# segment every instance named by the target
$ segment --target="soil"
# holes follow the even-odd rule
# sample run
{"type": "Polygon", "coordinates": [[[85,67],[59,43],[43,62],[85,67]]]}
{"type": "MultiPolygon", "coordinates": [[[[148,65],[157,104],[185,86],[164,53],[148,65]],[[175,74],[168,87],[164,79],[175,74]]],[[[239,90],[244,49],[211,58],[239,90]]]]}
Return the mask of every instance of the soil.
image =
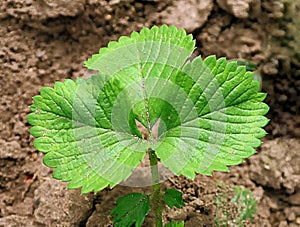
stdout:
{"type": "MultiPolygon", "coordinates": [[[[167,0],[163,1],[153,0],[109,0],[39,0],[2,0],[0,5],[0,179],[0,226],[112,226],[109,214],[115,204],[116,198],[134,191],[149,192],[149,188],[137,188],[118,186],[113,189],[106,189],[96,194],[92,193],[81,195],[80,190],[66,190],[66,184],[51,178],[52,170],[42,164],[43,155],[33,148],[33,138],[29,134],[29,125],[26,121],[26,116],[29,112],[28,106],[32,104],[32,96],[37,95],[42,86],[52,86],[55,81],[62,81],[66,78],[76,79],[86,73],[83,62],[109,41],[138,30],[145,26],[160,25],[164,23],[186,29],[196,37],[197,47],[195,54],[225,56],[229,59],[247,59],[256,63],[262,78],[262,91],[269,93],[266,102],[271,106],[268,115],[270,122],[266,128],[268,134],[256,155],[246,160],[242,165],[231,167],[229,173],[214,173],[213,177],[198,175],[193,182],[183,177],[173,177],[163,183],[162,187],[172,187],[182,190],[186,205],[182,210],[165,208],[165,220],[185,220],[187,226],[214,226],[217,196],[232,194],[234,184],[251,190],[257,203],[257,212],[253,222],[244,223],[245,226],[300,226],[300,112],[300,52],[299,29],[300,4],[293,1],[270,0],[167,0]]],[[[151,213],[143,226],[153,226],[153,217],[151,213]]],[[[235,212],[230,209],[226,212],[235,212]]]]}

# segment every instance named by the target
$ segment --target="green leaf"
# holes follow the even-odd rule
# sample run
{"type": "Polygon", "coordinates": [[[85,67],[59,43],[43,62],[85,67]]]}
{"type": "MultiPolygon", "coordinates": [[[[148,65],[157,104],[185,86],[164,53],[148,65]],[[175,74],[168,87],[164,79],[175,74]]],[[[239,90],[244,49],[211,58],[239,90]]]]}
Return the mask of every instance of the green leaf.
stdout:
{"type": "Polygon", "coordinates": [[[144,221],[144,220],[150,209],[150,196],[145,194],[139,193],[132,193],[120,198],[117,201],[117,206],[112,210],[113,211],[109,214],[113,216],[117,215],[116,216],[113,221],[115,227],[126,227],[131,226],[135,223],[135,227],[140,227],[144,221]]]}
{"type": "Polygon", "coordinates": [[[30,131],[33,136],[37,137],[33,145],[40,151],[47,153],[44,158],[44,162],[48,167],[56,168],[53,175],[56,179],[69,182],[69,189],[82,187],[82,194],[93,190],[98,191],[108,186],[112,187],[128,178],[144,157],[150,145],[149,141],[142,140],[142,136],[135,124],[135,120],[141,121],[146,127],[146,106],[143,97],[143,78],[155,75],[169,76],[172,72],[174,67],[178,68],[183,65],[194,49],[194,42],[191,35],[187,36],[183,30],[178,30],[174,27],[163,26],[159,28],[155,26],[150,30],[146,28],[139,33],[132,33],[131,38],[121,37],[118,42],[110,42],[107,48],[102,48],[99,53],[85,63],[91,69],[99,70],[99,74],[87,80],[78,79],[75,83],[67,78],[64,83],[56,82],[53,88],[47,87],[41,88],[41,94],[33,98],[34,104],[31,108],[32,113],[27,116],[28,122],[33,125],[30,131]]]}
{"type": "Polygon", "coordinates": [[[183,67],[182,71],[185,75],[180,74],[176,74],[171,80],[187,93],[187,97],[180,96],[180,91],[172,99],[184,100],[177,112],[179,112],[180,124],[174,124],[168,127],[162,135],[161,140],[152,147],[163,164],[167,166],[173,172],[178,175],[182,174],[193,180],[195,172],[210,175],[213,170],[228,171],[227,165],[236,165],[242,162],[243,158],[247,158],[255,153],[254,147],[258,147],[261,143],[259,139],[265,135],[265,131],[261,128],[267,124],[268,120],[263,116],[268,110],[268,106],[262,102],[265,95],[259,92],[259,82],[254,80],[252,72],[246,72],[245,67],[238,67],[236,62],[227,63],[225,58],[221,58],[217,60],[214,56],[210,56],[203,61],[199,57],[188,63],[183,67]]]}
{"type": "Polygon", "coordinates": [[[163,226],[166,227],[184,227],[184,221],[180,221],[182,222],[170,222],[163,226]]]}
{"type": "Polygon", "coordinates": [[[238,66],[235,61],[227,63],[225,58],[217,59],[213,55],[203,60],[199,56],[192,61],[188,61],[196,45],[191,35],[186,35],[185,31],[164,25],[160,27],[145,28],[139,33],[135,32],[129,37],[122,37],[116,42],[110,42],[107,48],[101,48],[98,54],[93,55],[85,64],[89,69],[98,70],[97,74],[86,80],[79,79],[75,82],[68,79],[63,82],[55,82],[54,88],[46,87],[41,89],[40,95],[33,97],[34,103],[30,108],[32,112],[27,118],[29,123],[33,125],[29,133],[36,137],[34,145],[40,152],[45,152],[44,163],[55,170],[53,176],[57,179],[69,182],[69,189],[82,187],[82,193],[100,190],[108,186],[113,187],[128,178],[144,157],[149,148],[153,149],[164,165],[177,175],[182,174],[191,179],[198,173],[211,175],[213,170],[228,171],[227,166],[239,164],[246,158],[255,153],[254,148],[261,144],[260,139],[266,132],[261,128],[269,122],[263,115],[267,113],[269,107],[262,102],[266,95],[259,92],[259,82],[255,81],[251,72],[246,72],[245,66],[238,66]],[[144,128],[147,132],[141,133],[140,128],[144,128]],[[149,135],[146,141],[144,135],[149,135]],[[138,128],[136,122],[140,124],[138,128]]]}
{"type": "Polygon", "coordinates": [[[165,192],[164,196],[164,200],[167,205],[171,208],[174,206],[178,208],[182,207],[180,206],[185,206],[185,205],[182,198],[182,194],[181,192],[174,189],[167,189],[165,192]]]}

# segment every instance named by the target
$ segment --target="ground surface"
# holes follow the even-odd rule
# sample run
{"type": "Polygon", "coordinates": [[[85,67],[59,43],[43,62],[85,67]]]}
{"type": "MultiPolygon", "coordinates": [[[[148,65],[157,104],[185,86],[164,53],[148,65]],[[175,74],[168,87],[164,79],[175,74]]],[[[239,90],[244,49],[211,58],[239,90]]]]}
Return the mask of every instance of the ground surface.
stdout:
{"type": "MultiPolygon", "coordinates": [[[[299,15],[299,8],[294,1],[242,0],[235,1],[229,0],[168,0],[164,1],[152,0],[147,1],[115,0],[108,1],[92,0],[43,0],[39,1],[3,0],[0,4],[0,226],[110,226],[110,219],[108,215],[113,206],[116,198],[133,191],[148,191],[150,188],[134,188],[118,186],[112,190],[107,189],[97,194],[80,195],[80,190],[66,191],[66,184],[52,179],[50,169],[42,165],[42,155],[35,150],[32,145],[33,138],[28,134],[29,126],[25,119],[32,101],[31,97],[38,94],[41,87],[68,78],[75,79],[84,75],[86,71],[81,63],[111,40],[115,40],[121,35],[126,35],[145,26],[158,25],[165,23],[187,29],[198,40],[195,54],[225,56],[229,59],[242,58],[254,61],[259,67],[263,82],[262,89],[269,94],[266,100],[271,108],[268,116],[271,120],[266,129],[269,133],[257,154],[238,167],[232,167],[230,173],[215,173],[213,177],[197,176],[193,182],[181,177],[175,177],[165,182],[162,187],[174,187],[182,190],[187,204],[183,211],[173,210],[165,210],[167,220],[186,220],[186,226],[214,226],[215,196],[232,191],[233,184],[245,187],[252,191],[257,203],[258,212],[251,226],[300,226],[300,118],[299,114],[300,106],[300,66],[299,15]],[[219,181],[225,182],[227,186],[220,186],[219,181]]],[[[144,225],[151,226],[151,214],[144,225]]]]}

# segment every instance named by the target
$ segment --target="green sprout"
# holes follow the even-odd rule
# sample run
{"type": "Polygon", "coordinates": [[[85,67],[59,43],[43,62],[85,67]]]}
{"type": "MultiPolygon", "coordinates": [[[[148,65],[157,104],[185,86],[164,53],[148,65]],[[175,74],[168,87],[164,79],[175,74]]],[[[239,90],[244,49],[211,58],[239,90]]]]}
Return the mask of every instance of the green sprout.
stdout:
{"type": "MultiPolygon", "coordinates": [[[[45,165],[54,168],[53,177],[68,183],[68,189],[81,188],[82,193],[97,192],[107,187],[112,188],[127,180],[147,155],[150,162],[151,182],[153,194],[132,193],[118,199],[116,208],[110,213],[114,218],[113,222],[116,227],[141,226],[152,206],[157,227],[163,226],[163,205],[179,208],[184,205],[180,191],[169,189],[162,193],[159,165],[163,165],[176,175],[183,175],[192,180],[196,174],[212,175],[212,171],[228,171],[228,166],[237,165],[255,153],[255,148],[261,145],[260,138],[267,134],[262,128],[269,122],[264,116],[269,108],[263,101],[267,95],[258,91],[260,83],[253,79],[253,73],[246,70],[245,66],[238,66],[236,61],[227,62],[225,58],[217,59],[214,55],[203,59],[199,56],[192,61],[189,60],[195,48],[195,42],[192,36],[172,26],[164,25],[160,27],[145,28],[139,32],[133,32],[130,37],[122,37],[116,42],[110,42],[106,48],[101,48],[98,54],[93,55],[85,64],[87,68],[98,72],[90,78],[73,80],[67,79],[63,82],[55,82],[54,88],[46,87],[41,88],[40,95],[33,97],[34,104],[30,108],[32,112],[26,118],[33,127],[29,131],[35,138],[34,145],[37,150],[46,153],[43,160],[45,165]]],[[[184,226],[180,223],[166,223],[166,226],[184,226]]]]}
{"type": "Polygon", "coordinates": [[[255,199],[250,191],[237,186],[233,186],[233,195],[227,194],[224,183],[220,183],[220,185],[223,190],[216,198],[216,203],[215,222],[216,226],[238,226],[242,227],[249,223],[254,219],[254,215],[256,212],[256,203],[255,199]]]}

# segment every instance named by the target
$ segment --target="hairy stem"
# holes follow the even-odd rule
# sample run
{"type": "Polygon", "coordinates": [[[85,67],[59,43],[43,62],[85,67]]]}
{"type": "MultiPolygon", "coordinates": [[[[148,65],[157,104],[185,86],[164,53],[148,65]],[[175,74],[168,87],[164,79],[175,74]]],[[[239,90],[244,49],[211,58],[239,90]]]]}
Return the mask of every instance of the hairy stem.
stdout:
{"type": "Polygon", "coordinates": [[[153,190],[152,199],[153,207],[155,218],[156,227],[161,227],[163,226],[162,219],[162,201],[161,190],[159,182],[158,162],[158,159],[154,151],[150,148],[148,151],[149,152],[149,156],[151,168],[152,180],[152,186],[153,190]]]}

